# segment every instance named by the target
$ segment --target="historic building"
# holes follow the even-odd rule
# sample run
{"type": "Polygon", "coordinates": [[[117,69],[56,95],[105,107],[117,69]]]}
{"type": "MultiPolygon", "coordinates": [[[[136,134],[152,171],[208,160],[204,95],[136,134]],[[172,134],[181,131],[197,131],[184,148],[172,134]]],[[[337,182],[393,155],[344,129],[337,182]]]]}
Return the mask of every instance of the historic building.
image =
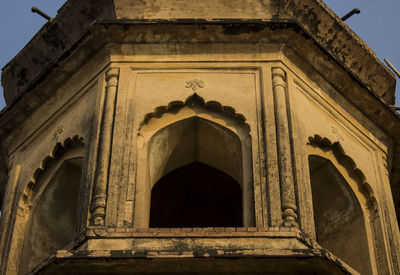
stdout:
{"type": "Polygon", "coordinates": [[[389,106],[394,103],[395,77],[366,45],[321,0],[68,0],[55,18],[46,24],[14,59],[3,68],[2,79],[7,106],[0,112],[0,201],[2,205],[0,228],[0,274],[16,274],[216,274],[400,274],[400,243],[398,219],[400,212],[400,118],[389,106]]]}

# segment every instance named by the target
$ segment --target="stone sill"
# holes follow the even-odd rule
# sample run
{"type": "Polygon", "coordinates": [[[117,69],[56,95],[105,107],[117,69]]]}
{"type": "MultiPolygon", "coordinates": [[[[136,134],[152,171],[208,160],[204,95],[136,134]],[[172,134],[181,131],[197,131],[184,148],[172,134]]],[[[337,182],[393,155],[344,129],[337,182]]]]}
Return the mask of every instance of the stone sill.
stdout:
{"type": "Polygon", "coordinates": [[[226,249],[224,250],[209,250],[200,256],[192,251],[135,251],[117,250],[111,251],[107,250],[95,251],[73,251],[59,250],[56,255],[49,258],[29,274],[134,274],[186,274],[194,272],[198,274],[279,274],[319,274],[329,275],[348,274],[360,274],[343,262],[326,251],[319,249],[289,250],[272,250],[254,249],[240,250],[226,249]]]}
{"type": "Polygon", "coordinates": [[[217,238],[224,237],[291,237],[298,237],[302,232],[300,229],[292,227],[293,228],[279,227],[206,227],[202,228],[198,227],[192,228],[88,228],[86,236],[89,237],[122,238],[139,238],[158,237],[162,238],[167,237],[213,237],[217,238]]]}
{"type": "Polygon", "coordinates": [[[82,240],[79,246],[72,249],[59,250],[36,268],[30,274],[85,274],[117,274],[130,274],[134,273],[143,274],[187,274],[188,270],[200,272],[204,274],[263,274],[267,270],[272,274],[284,272],[287,274],[359,274],[349,266],[329,252],[320,247],[306,234],[297,228],[269,227],[239,227],[175,228],[95,228],[88,228],[86,239],[82,240]]]}

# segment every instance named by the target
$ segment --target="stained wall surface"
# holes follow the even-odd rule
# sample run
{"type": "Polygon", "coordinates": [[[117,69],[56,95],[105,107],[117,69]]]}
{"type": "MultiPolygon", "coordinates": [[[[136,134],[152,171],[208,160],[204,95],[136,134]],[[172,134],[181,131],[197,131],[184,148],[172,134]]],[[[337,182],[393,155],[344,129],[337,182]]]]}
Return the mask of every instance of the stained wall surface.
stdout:
{"type": "MultiPolygon", "coordinates": [[[[389,173],[395,141],[390,129],[397,125],[396,119],[388,119],[388,125],[383,126],[379,112],[390,118],[389,113],[370,91],[371,87],[353,79],[353,73],[335,61],[329,51],[316,45],[318,39],[293,24],[269,24],[215,23],[192,24],[169,22],[157,25],[127,21],[97,23],[53,69],[48,72],[3,114],[11,125],[4,125],[2,147],[7,148],[8,180],[0,226],[0,246],[1,272],[5,274],[61,274],[65,272],[80,274],[121,272],[184,273],[190,268],[211,272],[249,274],[265,271],[310,274],[399,274],[400,237],[390,186],[389,173]],[[230,177],[240,189],[242,225],[175,228],[151,226],[152,190],[159,180],[184,167],[199,163],[230,177]],[[54,218],[53,232],[48,233],[39,229],[54,218]],[[63,170],[72,182],[55,180],[63,170]],[[58,228],[66,219],[71,225],[67,233],[58,228]],[[345,247],[357,242],[361,242],[359,251],[345,247]],[[30,106],[26,113],[15,111],[20,106],[30,106]],[[52,217],[59,210],[69,218],[52,217]],[[64,170],[66,162],[74,167],[64,170]],[[34,252],[32,246],[44,248],[34,252]],[[363,233],[355,236],[354,228],[363,233]]],[[[129,19],[123,7],[140,7],[135,11],[145,17],[167,18],[173,10],[158,9],[160,3],[114,1],[115,17],[129,19]]],[[[274,1],[253,1],[256,7],[243,17],[258,17],[263,6],[277,7],[274,1]]],[[[217,1],[214,7],[237,7],[231,15],[235,17],[243,1],[217,1]]],[[[189,15],[205,15],[198,2],[189,15]]],[[[173,1],[182,7],[187,2],[173,1]]],[[[390,83],[381,83],[390,90],[390,83]]],[[[9,70],[6,77],[13,77],[9,70]]]]}

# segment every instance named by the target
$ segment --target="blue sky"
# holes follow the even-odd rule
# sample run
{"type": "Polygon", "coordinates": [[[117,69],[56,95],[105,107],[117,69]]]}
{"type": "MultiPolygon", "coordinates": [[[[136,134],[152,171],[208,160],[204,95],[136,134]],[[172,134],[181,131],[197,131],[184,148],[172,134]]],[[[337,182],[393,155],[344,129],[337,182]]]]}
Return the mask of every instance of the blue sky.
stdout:
{"type": "MultiPolygon", "coordinates": [[[[379,59],[387,58],[400,70],[400,34],[399,30],[400,22],[400,0],[325,0],[325,2],[337,15],[341,17],[353,8],[361,8],[361,14],[355,15],[345,22],[377,53],[379,59]]],[[[64,4],[65,0],[3,0],[0,7],[0,36],[2,39],[0,42],[0,67],[2,68],[23,48],[46,21],[46,20],[36,14],[31,13],[30,8],[36,6],[54,18],[58,9],[64,4]]],[[[398,82],[396,92],[396,105],[400,105],[400,86],[398,82]]],[[[3,97],[0,95],[0,110],[5,106],[3,97]]],[[[0,88],[0,92],[2,96],[2,88],[0,88]]]]}

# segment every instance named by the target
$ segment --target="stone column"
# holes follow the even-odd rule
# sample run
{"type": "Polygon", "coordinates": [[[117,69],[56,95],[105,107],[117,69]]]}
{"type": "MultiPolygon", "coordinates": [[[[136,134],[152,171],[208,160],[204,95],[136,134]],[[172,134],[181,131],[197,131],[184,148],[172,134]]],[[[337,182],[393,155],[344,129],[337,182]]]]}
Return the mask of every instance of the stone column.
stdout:
{"type": "Polygon", "coordinates": [[[297,210],[295,192],[291,146],[286,99],[286,72],[281,68],[272,68],[272,80],[275,112],[278,159],[279,172],[281,195],[281,204],[282,210],[283,226],[288,227],[298,227],[297,216],[297,210]]]}
{"type": "Polygon", "coordinates": [[[99,137],[98,149],[94,182],[94,186],[91,204],[91,225],[103,226],[105,221],[105,213],[107,194],[108,176],[111,154],[112,140],[115,111],[115,106],[118,84],[119,68],[111,68],[106,73],[106,88],[104,100],[104,104],[99,137]]]}

